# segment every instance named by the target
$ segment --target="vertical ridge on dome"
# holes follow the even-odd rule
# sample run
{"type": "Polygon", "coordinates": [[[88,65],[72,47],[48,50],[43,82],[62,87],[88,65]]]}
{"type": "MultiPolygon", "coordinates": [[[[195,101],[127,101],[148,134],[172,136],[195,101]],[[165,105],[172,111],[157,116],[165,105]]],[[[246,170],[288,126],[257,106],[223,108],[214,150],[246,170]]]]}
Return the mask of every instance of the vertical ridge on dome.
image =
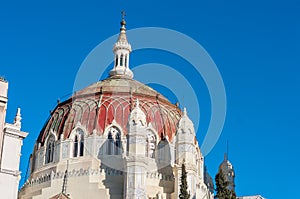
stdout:
{"type": "Polygon", "coordinates": [[[122,18],[120,31],[118,39],[113,48],[114,56],[114,66],[112,70],[110,72],[110,77],[120,77],[118,78],[124,77],[132,79],[133,77],[133,73],[130,69],[129,64],[129,55],[132,50],[131,51],[131,46],[127,40],[126,29],[125,13],[126,12],[122,11],[122,18]]]}

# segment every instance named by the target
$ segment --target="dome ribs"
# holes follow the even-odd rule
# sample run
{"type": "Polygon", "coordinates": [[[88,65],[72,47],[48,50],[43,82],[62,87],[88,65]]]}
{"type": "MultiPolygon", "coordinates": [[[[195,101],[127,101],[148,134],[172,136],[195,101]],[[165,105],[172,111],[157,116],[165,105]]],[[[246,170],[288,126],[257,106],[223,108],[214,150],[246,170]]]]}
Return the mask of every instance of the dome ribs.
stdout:
{"type": "Polygon", "coordinates": [[[166,110],[161,104],[160,107],[161,105],[160,110],[162,114],[162,119],[164,123],[163,122],[164,126],[164,136],[168,136],[168,139],[172,139],[172,133],[170,125],[170,122],[168,116],[169,113],[168,110],[166,110]]]}
{"type": "MultiPolygon", "coordinates": [[[[61,122],[59,128],[58,132],[57,130],[58,135],[63,135],[64,126],[69,114],[71,109],[70,106],[71,105],[67,105],[66,107],[65,105],[65,110],[67,111],[64,111],[64,115],[62,117],[61,122]]],[[[65,137],[64,138],[65,140],[65,137]]]]}
{"type": "Polygon", "coordinates": [[[113,122],[113,120],[123,128],[123,131],[125,134],[126,130],[127,120],[129,112],[130,106],[130,99],[128,94],[126,95],[110,96],[106,96],[102,103],[100,105],[100,111],[99,118],[98,118],[101,131],[101,133],[103,133],[105,128],[113,122]],[[104,120],[100,117],[105,115],[105,119],[104,120]]]}
{"type": "Polygon", "coordinates": [[[76,113],[75,118],[73,124],[71,128],[72,128],[71,131],[78,123],[79,122],[80,122],[82,117],[83,111],[83,105],[81,101],[76,101],[78,102],[73,103],[74,109],[76,109],[76,113]]]}
{"type": "Polygon", "coordinates": [[[76,110],[72,107],[68,116],[68,120],[67,118],[65,125],[64,126],[63,132],[64,138],[65,140],[68,136],[69,138],[70,131],[71,133],[72,128],[75,118],[76,114],[76,110]]]}
{"type": "Polygon", "coordinates": [[[87,130],[90,136],[91,133],[92,135],[94,128],[95,130],[95,126],[97,119],[96,121],[97,113],[97,107],[95,104],[95,107],[94,105],[89,113],[88,121],[89,121],[87,125],[86,126],[87,130]]]}
{"type": "Polygon", "coordinates": [[[150,102],[145,100],[144,102],[143,100],[143,107],[146,112],[146,118],[148,125],[150,122],[154,129],[157,127],[155,125],[157,124],[153,123],[152,118],[154,118],[154,115],[153,110],[152,110],[150,105],[148,105],[152,103],[150,102]],[[146,108],[147,107],[149,108],[146,108]]]}
{"type": "Polygon", "coordinates": [[[128,79],[117,79],[109,78],[102,81],[91,85],[85,89],[77,92],[69,99],[63,102],[59,103],[52,113],[44,127],[39,135],[38,142],[43,143],[48,133],[52,129],[56,133],[59,139],[67,139],[72,131],[79,122],[82,127],[86,129],[87,135],[91,135],[96,128],[98,135],[102,135],[106,128],[114,121],[122,128],[122,131],[126,136],[127,130],[128,117],[131,111],[133,105],[138,98],[140,102],[140,107],[144,112],[146,114],[147,124],[151,123],[151,125],[158,134],[158,136],[168,136],[170,142],[176,133],[177,125],[182,113],[180,109],[171,103],[163,96],[151,88],[134,80],[128,79]]]}
{"type": "MultiPolygon", "coordinates": [[[[176,130],[177,124],[179,119],[176,120],[178,121],[175,121],[176,117],[174,113],[172,112],[174,111],[170,111],[169,113],[171,117],[169,117],[172,123],[172,125],[170,125],[171,131],[174,132],[174,136],[176,134],[177,128],[176,130]]],[[[173,137],[172,138],[173,140],[173,137]]]]}
{"type": "MultiPolygon", "coordinates": [[[[126,96],[122,96],[114,97],[114,101],[113,99],[112,104],[114,104],[115,108],[114,117],[115,122],[120,125],[123,129],[122,129],[125,134],[126,134],[127,131],[126,127],[127,121],[123,119],[126,118],[126,114],[124,113],[124,109],[127,103],[128,106],[129,104],[129,95],[124,95],[126,96]]],[[[109,125],[112,123],[108,124],[109,125]]]]}
{"type": "Polygon", "coordinates": [[[88,125],[89,122],[88,117],[88,116],[90,112],[90,108],[89,104],[85,101],[81,101],[80,103],[82,103],[81,110],[82,108],[82,115],[79,121],[82,125],[85,120],[87,123],[86,125],[88,125]]]}
{"type": "Polygon", "coordinates": [[[106,117],[107,113],[106,115],[107,106],[106,108],[105,104],[101,104],[99,108],[98,109],[98,116],[97,120],[98,126],[97,131],[98,129],[101,134],[102,132],[103,134],[105,125],[106,117]]]}
{"type": "Polygon", "coordinates": [[[49,130],[50,132],[49,125],[50,127],[54,119],[53,116],[52,118],[53,114],[48,121],[45,127],[45,129],[40,132],[43,133],[42,136],[38,136],[42,138],[41,139],[40,141],[42,144],[42,146],[44,142],[46,138],[46,135],[47,137],[49,130]]]}
{"type": "Polygon", "coordinates": [[[165,124],[166,124],[164,120],[163,114],[162,113],[160,104],[158,98],[159,100],[159,94],[157,94],[156,97],[156,103],[158,104],[158,108],[160,115],[162,123],[162,130],[163,131],[159,132],[159,136],[161,137],[162,140],[166,135],[165,124]]]}
{"type": "Polygon", "coordinates": [[[58,137],[59,133],[58,135],[60,125],[64,114],[64,110],[63,108],[59,108],[57,112],[58,112],[57,120],[55,126],[54,124],[53,130],[57,135],[58,137]]]}
{"type": "Polygon", "coordinates": [[[127,113],[131,112],[130,111],[130,97],[131,96],[127,95],[126,96],[119,98],[123,100],[121,102],[117,108],[117,110],[120,106],[121,110],[121,114],[123,115],[119,115],[117,111],[116,113],[117,120],[117,123],[119,123],[123,129],[124,134],[127,134],[127,127],[128,117],[127,113]],[[120,120],[120,124],[119,122],[120,120]]]}
{"type": "Polygon", "coordinates": [[[97,107],[97,103],[96,101],[91,99],[87,99],[85,102],[87,106],[88,107],[84,110],[82,119],[81,120],[81,124],[84,124],[87,131],[88,136],[89,135],[91,134],[93,130],[95,117],[90,117],[91,114],[95,114],[95,110],[93,110],[97,107]]]}
{"type": "MultiPolygon", "coordinates": [[[[103,105],[105,106],[105,110],[103,111],[105,111],[103,115],[101,113],[100,117],[103,116],[104,116],[104,121],[103,125],[104,123],[102,130],[102,132],[103,134],[108,122],[114,111],[113,109],[112,111],[113,106],[112,108],[111,103],[112,99],[109,97],[108,96],[107,100],[104,101],[103,105]]],[[[111,122],[113,121],[112,119],[111,122]]]]}
{"type": "Polygon", "coordinates": [[[158,134],[159,137],[164,134],[164,128],[163,130],[164,126],[163,128],[164,120],[163,122],[161,111],[159,106],[156,101],[156,104],[153,104],[154,113],[154,117],[153,121],[155,121],[156,126],[156,130],[158,134]]]}
{"type": "Polygon", "coordinates": [[[50,127],[51,128],[49,129],[54,131],[58,118],[59,114],[58,112],[55,112],[52,117],[53,117],[53,119],[52,123],[50,127]]]}

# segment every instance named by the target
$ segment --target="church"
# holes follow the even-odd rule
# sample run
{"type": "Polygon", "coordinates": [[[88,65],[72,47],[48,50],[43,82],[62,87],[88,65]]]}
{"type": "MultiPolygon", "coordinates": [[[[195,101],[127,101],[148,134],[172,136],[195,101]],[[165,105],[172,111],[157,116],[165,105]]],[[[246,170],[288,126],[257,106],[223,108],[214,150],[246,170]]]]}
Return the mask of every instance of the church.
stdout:
{"type": "Polygon", "coordinates": [[[146,199],[172,199],[178,198],[180,191],[182,164],[185,164],[187,175],[188,191],[193,199],[213,199],[213,189],[205,184],[204,158],[198,144],[193,124],[189,118],[187,109],[182,110],[175,104],[170,103],[163,95],[151,88],[133,79],[134,75],[130,68],[130,54],[132,50],[126,35],[126,23],[123,17],[118,39],[113,47],[114,59],[114,65],[107,78],[91,85],[75,93],[67,100],[59,103],[51,113],[50,117],[41,131],[34,146],[30,162],[30,176],[19,192],[18,199],[68,198],[77,199],[85,198],[146,199]]]}
{"type": "MultiPolygon", "coordinates": [[[[5,123],[8,83],[5,79],[0,78],[0,195],[8,199],[80,199],[84,198],[131,199],[179,199],[182,171],[182,166],[185,165],[187,177],[188,192],[192,199],[213,199],[215,190],[212,177],[208,174],[204,163],[204,159],[196,137],[194,126],[188,115],[188,110],[179,108],[177,104],[173,104],[163,95],[146,85],[135,80],[129,64],[130,54],[132,50],[126,35],[126,23],[123,16],[119,36],[113,47],[114,59],[114,64],[107,78],[93,84],[75,93],[68,99],[57,104],[38,136],[30,158],[29,176],[18,192],[20,177],[19,166],[22,141],[29,134],[21,130],[21,112],[18,108],[13,124],[5,123]]],[[[225,153],[224,159],[219,168],[224,174],[230,190],[235,190],[235,172],[225,153]]],[[[241,198],[263,198],[260,196],[240,197],[241,198]]]]}

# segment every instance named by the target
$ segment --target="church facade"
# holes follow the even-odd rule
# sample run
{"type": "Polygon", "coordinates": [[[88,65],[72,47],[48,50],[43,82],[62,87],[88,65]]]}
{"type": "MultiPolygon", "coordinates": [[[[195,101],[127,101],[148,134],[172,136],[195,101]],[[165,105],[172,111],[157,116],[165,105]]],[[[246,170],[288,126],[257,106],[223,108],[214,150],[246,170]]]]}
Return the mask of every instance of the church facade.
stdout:
{"type": "Polygon", "coordinates": [[[186,109],[182,110],[176,105],[172,104],[162,95],[148,86],[133,79],[133,73],[130,69],[129,62],[131,48],[126,35],[126,23],[123,18],[118,40],[113,47],[114,59],[114,66],[110,72],[109,77],[75,93],[71,98],[58,104],[52,112],[50,117],[41,131],[34,147],[30,162],[30,176],[19,192],[18,199],[36,199],[55,198],[59,197],[77,199],[87,198],[140,199],[177,199],[180,193],[181,166],[185,164],[187,175],[188,191],[193,199],[213,199],[213,185],[212,180],[204,170],[204,158],[198,145],[193,123],[189,118],[186,109]],[[205,182],[209,181],[209,187],[205,182]]]}

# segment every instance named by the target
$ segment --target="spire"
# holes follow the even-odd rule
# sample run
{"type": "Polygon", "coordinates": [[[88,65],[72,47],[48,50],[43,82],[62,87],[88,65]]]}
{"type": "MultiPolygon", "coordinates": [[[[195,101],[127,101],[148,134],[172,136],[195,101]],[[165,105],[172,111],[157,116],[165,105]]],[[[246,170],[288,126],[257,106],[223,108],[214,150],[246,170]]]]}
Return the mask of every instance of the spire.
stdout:
{"type": "Polygon", "coordinates": [[[228,160],[227,155],[227,153],[224,153],[224,161],[226,162],[228,160]]]}
{"type": "Polygon", "coordinates": [[[227,162],[228,160],[229,148],[229,144],[227,139],[226,152],[225,154],[224,152],[224,162],[227,162]]]}
{"type": "Polygon", "coordinates": [[[229,143],[227,139],[227,148],[226,157],[228,160],[229,154],[229,143]]]}
{"type": "Polygon", "coordinates": [[[133,77],[133,72],[130,70],[129,65],[129,55],[132,50],[131,51],[131,46],[128,41],[127,39],[126,32],[126,28],[125,13],[126,12],[122,11],[122,18],[120,31],[118,39],[113,48],[114,56],[114,66],[113,68],[110,72],[110,77],[123,77],[132,79],[133,77]]]}
{"type": "Polygon", "coordinates": [[[20,113],[21,109],[19,108],[18,107],[16,115],[14,119],[14,125],[20,127],[21,129],[21,118],[22,120],[21,115],[21,111],[20,113]]]}

